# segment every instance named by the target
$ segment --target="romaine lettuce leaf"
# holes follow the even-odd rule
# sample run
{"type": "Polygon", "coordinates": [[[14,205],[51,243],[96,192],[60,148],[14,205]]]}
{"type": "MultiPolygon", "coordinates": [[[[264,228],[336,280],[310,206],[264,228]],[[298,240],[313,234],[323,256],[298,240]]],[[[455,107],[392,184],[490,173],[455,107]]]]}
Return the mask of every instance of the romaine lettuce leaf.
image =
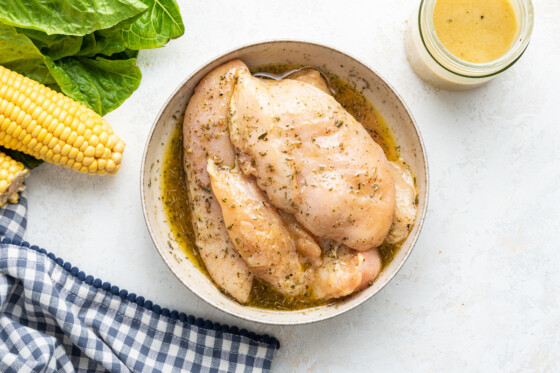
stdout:
{"type": "Polygon", "coordinates": [[[106,33],[104,34],[97,31],[84,37],[82,47],[76,56],[87,57],[93,57],[100,54],[106,56],[110,56],[116,53],[120,53],[126,49],[119,31],[114,31],[111,33],[106,33]]]}
{"type": "Polygon", "coordinates": [[[83,37],[79,36],[57,35],[48,35],[41,31],[29,29],[17,28],[17,32],[26,36],[33,41],[35,45],[40,51],[43,54],[48,56],[54,60],[69,56],[75,55],[80,49],[82,45],[82,41],[83,37]]]}
{"type": "Polygon", "coordinates": [[[118,53],[112,54],[113,55],[107,57],[107,59],[114,60],[121,60],[133,58],[137,58],[139,51],[137,50],[133,50],[127,49],[123,51],[118,53]]]}
{"type": "Polygon", "coordinates": [[[175,0],[143,0],[145,4],[149,6],[149,9],[136,17],[135,21],[121,28],[121,34],[126,47],[133,50],[159,48],[166,44],[169,40],[182,36],[185,30],[178,5],[175,0]]]}
{"type": "Polygon", "coordinates": [[[9,25],[43,31],[49,35],[58,34],[82,36],[97,30],[109,28],[124,20],[132,17],[146,10],[149,7],[139,0],[22,0],[18,1],[4,1],[0,9],[0,22],[9,25]]]}
{"type": "Polygon", "coordinates": [[[141,73],[134,58],[123,60],[109,60],[98,56],[94,59],[79,57],[68,57],[54,62],[47,57],[45,60],[50,71],[63,93],[91,108],[100,115],[104,115],[120,106],[138,87],[141,79],[141,73]]]}
{"type": "Polygon", "coordinates": [[[0,24],[0,65],[19,73],[44,84],[51,84],[55,82],[51,76],[49,71],[43,62],[43,56],[29,38],[17,32],[15,28],[11,26],[0,24]]]}

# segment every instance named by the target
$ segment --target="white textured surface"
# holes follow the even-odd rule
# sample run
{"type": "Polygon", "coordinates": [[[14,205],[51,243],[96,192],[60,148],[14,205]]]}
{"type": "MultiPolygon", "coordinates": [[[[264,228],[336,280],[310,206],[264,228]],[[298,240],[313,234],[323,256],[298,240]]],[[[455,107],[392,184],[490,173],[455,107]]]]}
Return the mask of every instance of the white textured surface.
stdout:
{"type": "Polygon", "coordinates": [[[403,35],[407,19],[418,0],[370,1],[179,1],[187,30],[185,35],[162,49],[141,52],[138,60],[144,76],[139,89],[120,108],[106,116],[117,133],[127,142],[123,166],[116,177],[88,177],[46,164],[33,171],[29,182],[29,226],[26,239],[77,265],[83,271],[144,296],[165,307],[275,335],[283,343],[273,365],[275,371],[414,371],[551,371],[560,369],[560,253],[557,233],[560,227],[560,5],[555,0],[534,0],[536,20],[532,43],[516,66],[486,86],[470,92],[452,93],[435,89],[418,80],[407,63],[403,47],[403,35]],[[428,153],[431,181],[429,212],[420,239],[410,258],[395,279],[371,301],[344,316],[316,324],[293,327],[272,327],[240,321],[207,306],[180,284],[160,259],[149,237],[142,216],[139,193],[139,169],[146,136],[162,104],[181,81],[196,68],[218,54],[247,43],[274,38],[302,39],[326,43],[366,61],[391,83],[404,98],[420,126],[428,153]]]}

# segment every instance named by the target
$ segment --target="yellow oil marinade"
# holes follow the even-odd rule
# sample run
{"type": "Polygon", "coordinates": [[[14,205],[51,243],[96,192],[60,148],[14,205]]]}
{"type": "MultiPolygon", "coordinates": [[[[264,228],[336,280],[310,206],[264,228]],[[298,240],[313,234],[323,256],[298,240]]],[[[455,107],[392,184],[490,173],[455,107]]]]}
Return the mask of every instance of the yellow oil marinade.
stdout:
{"type": "MultiPolygon", "coordinates": [[[[176,241],[183,250],[187,258],[211,280],[212,280],[199,256],[198,251],[195,247],[195,238],[188,201],[188,192],[185,173],[183,169],[183,152],[182,129],[183,118],[177,118],[177,126],[172,136],[166,152],[163,164],[162,187],[162,194],[167,218],[176,241]]],[[[397,161],[399,157],[398,148],[385,122],[368,100],[350,84],[331,74],[327,74],[332,88],[335,90],[335,99],[366,128],[372,137],[383,149],[389,160],[397,161]]],[[[338,300],[311,300],[304,296],[290,297],[283,295],[267,283],[255,278],[248,305],[250,306],[276,310],[296,310],[333,303],[338,300]]],[[[389,263],[400,248],[400,244],[384,244],[379,248],[385,266],[389,263]]],[[[299,67],[295,65],[270,65],[253,68],[252,72],[282,73],[299,67]]]]}
{"type": "Polygon", "coordinates": [[[198,251],[195,247],[195,236],[191,219],[191,212],[189,208],[188,193],[188,189],[186,181],[186,175],[183,168],[183,147],[182,130],[183,116],[177,119],[177,124],[165,153],[162,170],[162,197],[166,216],[176,241],[183,250],[189,260],[209,278],[211,279],[203,263],[199,257],[198,251]]]}

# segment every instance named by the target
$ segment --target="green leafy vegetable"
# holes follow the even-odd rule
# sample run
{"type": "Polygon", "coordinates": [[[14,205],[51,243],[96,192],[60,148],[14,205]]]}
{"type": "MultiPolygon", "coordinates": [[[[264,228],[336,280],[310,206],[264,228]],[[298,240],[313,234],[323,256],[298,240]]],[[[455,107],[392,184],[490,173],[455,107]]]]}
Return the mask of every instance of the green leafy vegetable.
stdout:
{"type": "Polygon", "coordinates": [[[149,9],[141,14],[136,21],[120,30],[125,44],[128,49],[148,49],[160,47],[164,45],[171,39],[181,36],[184,32],[184,28],[178,6],[174,0],[144,0],[145,4],[149,6],[149,9]]]}
{"type": "Polygon", "coordinates": [[[97,30],[109,28],[124,20],[134,16],[149,8],[140,0],[21,0],[19,1],[4,1],[0,9],[0,22],[10,25],[42,31],[49,35],[56,34],[84,36],[97,30]]]}
{"type": "Polygon", "coordinates": [[[48,67],[63,93],[91,108],[99,114],[104,115],[121,105],[139,85],[141,77],[141,73],[134,58],[123,60],[110,60],[99,57],[94,59],[74,57],[55,61],[48,61],[48,67]]]}
{"type": "Polygon", "coordinates": [[[75,56],[88,57],[93,57],[97,55],[111,56],[116,53],[120,53],[126,49],[123,41],[118,31],[114,31],[111,33],[107,33],[105,37],[102,33],[97,32],[84,36],[82,46],[80,50],[75,56]]]}
{"type": "Polygon", "coordinates": [[[115,60],[137,58],[139,51],[137,50],[133,50],[127,49],[119,53],[112,54],[112,55],[108,57],[108,59],[115,60]]]}
{"type": "Polygon", "coordinates": [[[43,84],[51,84],[55,82],[44,63],[42,54],[26,36],[18,33],[14,27],[2,24],[0,24],[0,65],[18,72],[43,84]]]}
{"type": "Polygon", "coordinates": [[[82,37],[78,36],[56,35],[48,35],[44,32],[35,30],[18,28],[17,32],[27,36],[35,45],[43,55],[46,55],[55,60],[78,53],[82,45],[82,37]]]}

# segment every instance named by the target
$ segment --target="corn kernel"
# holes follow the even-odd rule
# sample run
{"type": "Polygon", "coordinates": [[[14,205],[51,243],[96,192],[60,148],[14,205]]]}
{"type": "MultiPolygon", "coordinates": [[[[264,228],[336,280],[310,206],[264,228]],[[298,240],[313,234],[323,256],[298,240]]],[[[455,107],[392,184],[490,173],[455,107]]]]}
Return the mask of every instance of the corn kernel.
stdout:
{"type": "Polygon", "coordinates": [[[102,144],[98,144],[95,148],[95,152],[94,156],[97,158],[101,158],[104,153],[105,148],[102,144]]]}
{"type": "Polygon", "coordinates": [[[31,139],[27,145],[27,146],[29,149],[33,149],[36,145],[37,144],[37,140],[31,133],[31,139]]]}
{"type": "Polygon", "coordinates": [[[55,130],[53,131],[53,135],[58,138],[62,133],[65,128],[65,125],[61,123],[59,123],[59,124],[55,130]]]}
{"type": "Polygon", "coordinates": [[[84,143],[85,139],[84,140],[83,136],[78,136],[76,140],[73,145],[75,147],[79,149],[84,143]]]}
{"type": "Polygon", "coordinates": [[[76,132],[72,132],[66,141],[69,144],[74,145],[78,136],[76,132]]]}
{"type": "Polygon", "coordinates": [[[39,133],[44,129],[40,126],[36,126],[33,131],[32,133],[31,131],[32,136],[39,141],[38,139],[39,133]]]}
{"type": "Polygon", "coordinates": [[[83,161],[82,159],[82,164],[86,166],[89,166],[92,162],[93,164],[94,159],[95,158],[91,157],[84,156],[83,161]]]}
{"type": "Polygon", "coordinates": [[[102,170],[103,168],[104,170],[107,164],[107,160],[103,159],[100,159],[97,161],[98,165],[98,169],[102,170]]]}
{"type": "Polygon", "coordinates": [[[87,157],[93,157],[95,154],[95,149],[92,145],[88,146],[84,152],[84,155],[87,157]]]}
{"type": "Polygon", "coordinates": [[[21,144],[27,146],[27,143],[28,145],[32,138],[33,137],[29,134],[28,134],[21,140],[21,144]]]}
{"type": "Polygon", "coordinates": [[[98,168],[98,163],[95,159],[89,166],[88,168],[90,173],[94,173],[98,168]]]}
{"type": "Polygon", "coordinates": [[[68,157],[71,159],[77,158],[76,157],[79,153],[78,149],[76,148],[72,148],[68,154],[68,157]]]}
{"type": "Polygon", "coordinates": [[[102,133],[98,135],[100,143],[105,147],[107,144],[108,138],[108,134],[106,132],[102,132],[102,133]]]}
{"type": "Polygon", "coordinates": [[[15,130],[17,127],[17,126],[16,122],[10,122],[6,129],[5,130],[6,133],[11,135],[15,130]]]}
{"type": "Polygon", "coordinates": [[[34,147],[33,149],[35,153],[35,154],[39,154],[40,150],[43,148],[43,144],[38,142],[37,143],[34,147]]]}
{"type": "Polygon", "coordinates": [[[83,136],[85,132],[86,128],[85,124],[81,122],[79,122],[76,129],[75,129],[78,134],[78,135],[83,136]]]}
{"type": "Polygon", "coordinates": [[[92,146],[96,147],[99,143],[99,139],[96,135],[92,135],[88,140],[88,143],[92,146]]]}
{"type": "Polygon", "coordinates": [[[58,126],[59,124],[59,122],[54,116],[53,119],[49,124],[48,127],[44,127],[50,132],[48,133],[53,133],[58,126]]]}
{"type": "Polygon", "coordinates": [[[55,147],[58,146],[58,142],[57,138],[53,137],[50,133],[47,137],[51,136],[51,138],[49,142],[47,144],[48,147],[54,151],[55,147]]]}
{"type": "Polygon", "coordinates": [[[13,131],[12,136],[12,137],[16,138],[20,138],[19,137],[23,130],[21,127],[17,126],[15,130],[13,131]]]}
{"type": "Polygon", "coordinates": [[[72,130],[68,127],[66,127],[63,131],[61,135],[60,134],[60,139],[64,141],[66,141],[72,132],[72,130]]]}
{"type": "Polygon", "coordinates": [[[114,154],[121,154],[124,150],[125,145],[124,142],[120,141],[114,146],[113,151],[117,153],[114,154]]]}
{"type": "Polygon", "coordinates": [[[67,156],[70,152],[72,148],[70,145],[66,144],[66,146],[65,144],[63,148],[62,146],[61,155],[63,156],[67,156]]]}
{"type": "Polygon", "coordinates": [[[23,120],[20,125],[23,129],[27,129],[27,128],[32,121],[33,121],[32,117],[28,114],[26,114],[23,120]]]}
{"type": "Polygon", "coordinates": [[[116,166],[115,162],[113,160],[109,159],[107,162],[107,164],[106,168],[107,172],[111,172],[115,170],[116,166]]]}
{"type": "Polygon", "coordinates": [[[47,129],[43,128],[42,128],[37,136],[37,140],[42,143],[45,140],[48,133],[47,129]]]}

